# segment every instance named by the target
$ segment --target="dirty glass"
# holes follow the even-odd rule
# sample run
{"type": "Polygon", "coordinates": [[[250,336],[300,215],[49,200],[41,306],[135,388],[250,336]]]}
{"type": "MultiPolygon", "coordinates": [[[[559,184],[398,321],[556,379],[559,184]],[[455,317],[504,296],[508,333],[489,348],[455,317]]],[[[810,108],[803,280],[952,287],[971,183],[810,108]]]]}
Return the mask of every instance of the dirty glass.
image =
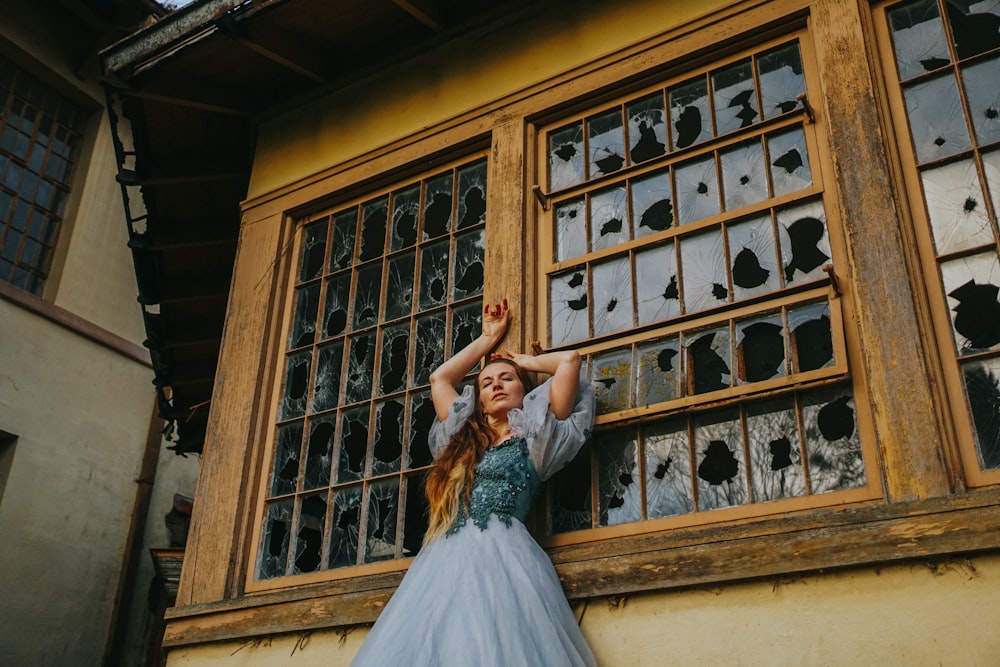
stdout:
{"type": "Polygon", "coordinates": [[[585,445],[579,454],[564,468],[546,483],[548,506],[548,533],[555,534],[592,528],[592,520],[591,466],[590,445],[585,445]]]}
{"type": "Polygon", "coordinates": [[[645,454],[646,512],[647,518],[652,519],[688,513],[694,510],[691,462],[686,419],[671,419],[646,425],[642,429],[643,442],[645,454]]]}
{"type": "Polygon", "coordinates": [[[812,493],[816,494],[861,487],[867,483],[858,430],[853,396],[848,389],[820,389],[803,395],[802,401],[805,447],[812,493]]]}
{"type": "Polygon", "coordinates": [[[623,330],[633,327],[633,304],[631,270],[627,256],[594,264],[592,276],[593,284],[593,334],[599,336],[623,330]]]}
{"type": "Polygon", "coordinates": [[[306,227],[304,232],[299,281],[304,282],[320,276],[323,270],[325,256],[327,233],[327,220],[311,224],[306,227]]]}
{"type": "Polygon", "coordinates": [[[598,414],[623,410],[630,407],[630,391],[632,370],[631,351],[627,349],[602,354],[594,357],[591,364],[591,379],[594,385],[598,414]]]}
{"type": "Polygon", "coordinates": [[[965,355],[1000,348],[1000,304],[997,299],[1000,288],[1000,264],[994,251],[989,251],[940,263],[958,354],[965,355]]]}
{"type": "Polygon", "coordinates": [[[433,239],[448,233],[451,229],[451,220],[453,204],[453,196],[452,192],[453,176],[451,171],[426,181],[424,197],[423,239],[433,239]]]}
{"type": "Polygon", "coordinates": [[[336,425],[335,418],[332,416],[315,419],[311,422],[309,436],[307,444],[305,468],[303,476],[303,488],[309,490],[327,486],[329,484],[333,457],[333,447],[336,425]]]}
{"type": "Polygon", "coordinates": [[[725,246],[721,232],[715,229],[685,238],[679,242],[682,272],[683,302],[685,312],[696,312],[729,303],[730,295],[726,265],[725,246]]]}
{"type": "Polygon", "coordinates": [[[976,447],[980,464],[983,469],[1000,469],[1000,358],[995,358],[966,362],[962,367],[976,442],[976,447]]]}
{"type": "Polygon", "coordinates": [[[978,63],[963,69],[962,75],[965,88],[968,92],[968,101],[978,143],[983,146],[1000,140],[1000,86],[995,85],[1000,76],[1000,56],[990,60],[978,63]]]}
{"type": "Polygon", "coordinates": [[[948,65],[951,61],[943,26],[938,8],[937,0],[920,0],[901,5],[888,11],[889,21],[900,79],[905,80],[926,72],[948,65]]]}
{"type": "Polygon", "coordinates": [[[636,356],[637,360],[634,405],[645,406],[674,399],[680,395],[681,365],[680,344],[678,338],[673,337],[638,346],[636,356]]]}
{"type": "Polygon", "coordinates": [[[283,500],[267,504],[263,528],[263,536],[259,561],[258,574],[261,579],[267,579],[286,575],[294,500],[283,500]]]}
{"type": "Polygon", "coordinates": [[[636,294],[638,325],[665,320],[680,314],[680,306],[677,267],[675,248],[673,243],[667,243],[635,253],[636,294]]]}
{"type": "Polygon", "coordinates": [[[554,217],[555,223],[555,261],[561,261],[584,254],[588,251],[587,240],[585,208],[585,203],[583,199],[577,199],[565,203],[556,208],[554,217]]]}
{"type": "Polygon", "coordinates": [[[824,302],[790,310],[788,320],[791,331],[792,365],[794,372],[805,372],[829,366],[834,363],[834,355],[831,324],[828,304],[824,302]]]}
{"type": "Polygon", "coordinates": [[[584,178],[584,157],[583,124],[579,122],[549,133],[548,143],[549,189],[555,191],[583,182],[584,178]]]}
{"type": "Polygon", "coordinates": [[[706,77],[701,76],[669,89],[668,94],[670,112],[672,145],[674,149],[683,149],[712,137],[712,116],[709,105],[708,89],[706,77]]]}
{"type": "Polygon", "coordinates": [[[615,187],[594,193],[590,198],[590,208],[591,250],[607,249],[630,239],[630,229],[627,206],[627,199],[624,187],[615,187]]]}
{"type": "Polygon", "coordinates": [[[319,349],[316,361],[316,371],[310,408],[310,412],[314,413],[324,411],[336,407],[339,399],[341,388],[341,373],[343,358],[343,341],[336,341],[319,349]]]}
{"type": "Polygon", "coordinates": [[[421,259],[419,285],[420,289],[418,302],[420,310],[426,310],[445,303],[448,296],[449,248],[449,242],[447,240],[424,247],[421,253],[421,259]]]}
{"type": "Polygon", "coordinates": [[[403,427],[405,404],[401,399],[391,399],[377,404],[375,414],[375,429],[372,453],[371,474],[376,476],[400,471],[401,466],[403,427]]]}
{"type": "Polygon", "coordinates": [[[764,118],[772,118],[792,111],[800,105],[797,96],[805,94],[805,81],[797,42],[763,54],[756,58],[760,81],[762,104],[762,114],[764,118]]]}
{"type": "Polygon", "coordinates": [[[938,254],[944,254],[993,242],[994,232],[978,177],[978,171],[974,160],[970,158],[921,171],[924,194],[936,248],[938,254]]]}
{"type": "Polygon", "coordinates": [[[733,298],[737,301],[778,290],[781,286],[778,250],[774,235],[770,216],[763,216],[728,226],[726,232],[728,243],[733,292],[733,298]]]}
{"type": "Polygon", "coordinates": [[[903,91],[913,141],[919,163],[924,163],[953,155],[972,147],[955,79],[949,74],[915,84],[903,91]]]}
{"type": "Polygon", "coordinates": [[[769,198],[766,165],[763,147],[759,140],[741,144],[720,153],[720,159],[725,210],[733,210],[761,202],[769,198]]]}
{"type": "Polygon", "coordinates": [[[805,135],[801,128],[795,128],[784,132],[767,135],[767,148],[770,162],[769,170],[775,197],[792,193],[812,186],[812,180],[808,157],[805,135]]]}
{"type": "Polygon", "coordinates": [[[341,432],[338,451],[337,482],[345,482],[359,480],[364,476],[369,434],[369,424],[370,408],[366,405],[342,412],[341,423],[341,432]]]}
{"type": "Polygon", "coordinates": [[[381,256],[384,252],[387,227],[388,205],[387,196],[362,207],[362,218],[358,259],[363,262],[381,256]]]}
{"type": "Polygon", "coordinates": [[[419,186],[413,186],[393,194],[392,203],[392,232],[390,236],[390,242],[389,249],[394,251],[409,247],[415,244],[417,239],[417,228],[419,216],[420,190],[419,186]]]}
{"type": "Polygon", "coordinates": [[[632,163],[639,163],[665,154],[667,140],[666,133],[666,116],[662,94],[658,92],[654,95],[629,103],[626,108],[628,123],[629,145],[629,158],[632,163]]]}
{"type": "Polygon", "coordinates": [[[661,171],[648,176],[631,181],[631,189],[634,235],[638,238],[669,229],[674,223],[673,199],[669,175],[668,171],[661,171]]]}
{"type": "Polygon", "coordinates": [[[362,493],[361,484],[343,488],[333,492],[332,511],[329,547],[328,567],[333,568],[355,565],[358,557],[361,519],[362,493]]]}
{"type": "Polygon", "coordinates": [[[730,333],[728,328],[719,328],[712,330],[695,332],[685,337],[684,344],[686,355],[686,379],[689,393],[700,394],[729,388],[731,383],[731,364],[730,333]]]}
{"type": "Polygon", "coordinates": [[[315,339],[317,312],[318,314],[319,291],[320,287],[318,283],[314,283],[296,290],[296,306],[288,346],[292,349],[312,344],[315,339]]]}
{"type": "Polygon", "coordinates": [[[347,315],[350,302],[350,283],[351,277],[349,273],[343,273],[334,277],[327,282],[324,302],[322,339],[327,339],[345,332],[347,325],[347,315]]]}
{"type": "Polygon", "coordinates": [[[300,462],[300,452],[303,433],[301,423],[292,423],[279,428],[272,469],[271,488],[271,495],[276,496],[294,493],[296,489],[300,462]]]}
{"type": "Polygon", "coordinates": [[[373,562],[395,558],[399,489],[398,477],[369,484],[368,490],[368,504],[364,561],[373,562]]]}
{"type": "Polygon", "coordinates": [[[783,321],[780,313],[770,315],[741,321],[736,324],[736,337],[735,344],[739,360],[737,378],[740,383],[758,382],[787,375],[786,339],[784,333],[783,321]]]}
{"type": "Polygon", "coordinates": [[[746,411],[746,419],[750,459],[750,475],[755,503],[806,495],[806,486],[801,451],[801,443],[793,398],[783,397],[777,399],[749,404],[746,411]]]}
{"type": "Polygon", "coordinates": [[[411,311],[413,301],[414,283],[415,255],[411,251],[403,254],[395,256],[388,261],[387,268],[387,280],[385,310],[384,319],[388,321],[409,315],[411,311]]]}
{"type": "Polygon", "coordinates": [[[641,485],[637,443],[634,437],[628,438],[620,431],[609,436],[599,435],[593,439],[593,445],[598,457],[599,519],[599,525],[605,526],[637,521],[642,518],[641,485]]]}
{"type": "Polygon", "coordinates": [[[458,170],[458,193],[459,197],[457,209],[457,228],[462,229],[485,222],[486,206],[486,198],[487,166],[485,160],[458,170]]]}
{"type": "Polygon", "coordinates": [[[712,73],[712,89],[717,128],[716,133],[720,135],[742,128],[746,128],[760,119],[755,83],[753,79],[753,69],[750,61],[746,60],[717,70],[712,73]]]}
{"type": "Polygon", "coordinates": [[[481,228],[455,237],[455,251],[454,284],[451,299],[455,301],[481,294],[483,290],[484,280],[484,271],[485,233],[481,228]]]}
{"type": "Polygon", "coordinates": [[[625,148],[624,134],[621,111],[617,108],[591,118],[587,119],[589,155],[589,177],[594,178],[615,172],[622,168],[625,163],[625,148]]]}
{"type": "Polygon", "coordinates": [[[827,277],[822,268],[831,260],[831,252],[827,233],[825,212],[822,202],[816,201],[778,210],[777,216],[784,277],[786,283],[802,284],[827,277]]]}
{"type": "Polygon", "coordinates": [[[557,346],[582,340],[588,337],[588,288],[585,270],[575,270],[553,276],[550,281],[550,334],[553,346],[557,346]]]}
{"type": "Polygon", "coordinates": [[[296,546],[292,570],[292,574],[316,571],[322,562],[323,537],[327,507],[325,495],[313,494],[304,497],[301,502],[296,535],[296,546]]]}
{"type": "Polygon", "coordinates": [[[710,156],[682,163],[674,169],[678,224],[691,223],[720,213],[719,187],[716,174],[716,163],[714,157],[710,156]]]}
{"type": "Polygon", "coordinates": [[[746,483],[746,469],[744,457],[742,425],[737,410],[723,410],[698,416],[693,420],[695,459],[697,463],[697,506],[700,511],[743,505],[749,501],[746,483]]]}
{"type": "Polygon", "coordinates": [[[382,272],[381,263],[376,263],[359,270],[357,277],[357,282],[354,293],[354,306],[353,326],[355,330],[368,327],[377,323],[379,310],[382,272]]]}

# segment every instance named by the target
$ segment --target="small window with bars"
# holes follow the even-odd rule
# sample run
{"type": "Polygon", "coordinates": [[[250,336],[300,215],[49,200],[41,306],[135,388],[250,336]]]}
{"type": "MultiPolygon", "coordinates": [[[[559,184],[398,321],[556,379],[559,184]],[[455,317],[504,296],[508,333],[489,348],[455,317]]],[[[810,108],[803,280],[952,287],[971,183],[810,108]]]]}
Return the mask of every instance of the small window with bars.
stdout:
{"type": "Polygon", "coordinates": [[[50,269],[53,249],[61,226],[74,168],[79,152],[86,116],[82,110],[30,75],[0,57],[0,279],[32,293],[40,294],[50,269]]]}
{"type": "Polygon", "coordinates": [[[549,484],[547,532],[557,534],[678,516],[689,522],[708,521],[700,512],[734,507],[743,514],[771,512],[760,504],[781,499],[812,507],[877,493],[868,468],[874,455],[864,452],[851,379],[835,271],[836,261],[824,199],[800,39],[788,39],[681,77],[614,104],[542,128],[542,158],[547,185],[539,299],[546,309],[540,338],[555,348],[571,346],[582,350],[598,399],[598,430],[588,449],[549,484]]]}
{"type": "Polygon", "coordinates": [[[473,340],[481,330],[487,161],[484,156],[478,156],[303,222],[298,232],[298,259],[295,269],[273,443],[267,463],[257,551],[256,580],[267,580],[412,557],[419,551],[426,526],[423,480],[431,461],[427,437],[435,415],[429,392],[429,373],[447,357],[473,340]]]}

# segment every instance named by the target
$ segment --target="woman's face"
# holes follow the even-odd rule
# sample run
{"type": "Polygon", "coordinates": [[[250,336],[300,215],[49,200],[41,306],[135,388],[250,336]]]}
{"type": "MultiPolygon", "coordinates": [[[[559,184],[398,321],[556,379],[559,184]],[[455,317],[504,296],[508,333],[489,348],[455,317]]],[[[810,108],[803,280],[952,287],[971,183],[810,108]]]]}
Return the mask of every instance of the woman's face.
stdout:
{"type": "Polygon", "coordinates": [[[491,417],[498,417],[505,418],[509,410],[522,407],[525,394],[525,388],[515,369],[510,363],[494,362],[486,365],[477,377],[480,404],[485,414],[491,417]]]}

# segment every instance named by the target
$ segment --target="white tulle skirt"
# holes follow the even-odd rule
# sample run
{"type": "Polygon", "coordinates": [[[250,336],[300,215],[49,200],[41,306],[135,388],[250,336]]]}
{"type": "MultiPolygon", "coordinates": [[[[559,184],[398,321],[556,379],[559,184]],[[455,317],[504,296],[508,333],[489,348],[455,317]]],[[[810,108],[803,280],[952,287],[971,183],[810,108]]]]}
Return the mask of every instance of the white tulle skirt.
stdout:
{"type": "Polygon", "coordinates": [[[597,665],[562,590],[551,561],[520,522],[513,518],[509,528],[492,515],[486,531],[470,522],[455,534],[436,540],[422,550],[380,616],[353,662],[351,667],[377,666],[549,667],[597,665]]]}

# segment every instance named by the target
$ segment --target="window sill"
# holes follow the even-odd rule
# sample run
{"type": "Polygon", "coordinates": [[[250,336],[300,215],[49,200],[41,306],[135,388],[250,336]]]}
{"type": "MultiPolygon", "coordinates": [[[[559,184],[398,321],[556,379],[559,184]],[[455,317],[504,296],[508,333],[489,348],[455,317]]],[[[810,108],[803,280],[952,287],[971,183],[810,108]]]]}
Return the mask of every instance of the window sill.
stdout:
{"type": "MultiPolygon", "coordinates": [[[[549,551],[569,597],[575,599],[690,587],[827,570],[972,553],[1000,549],[1000,488],[928,500],[806,511],[771,520],[721,526],[691,528],[557,548],[549,551]]],[[[403,577],[400,571],[293,588],[218,602],[167,609],[167,626],[162,646],[169,648],[283,633],[372,623],[403,577]]]]}

